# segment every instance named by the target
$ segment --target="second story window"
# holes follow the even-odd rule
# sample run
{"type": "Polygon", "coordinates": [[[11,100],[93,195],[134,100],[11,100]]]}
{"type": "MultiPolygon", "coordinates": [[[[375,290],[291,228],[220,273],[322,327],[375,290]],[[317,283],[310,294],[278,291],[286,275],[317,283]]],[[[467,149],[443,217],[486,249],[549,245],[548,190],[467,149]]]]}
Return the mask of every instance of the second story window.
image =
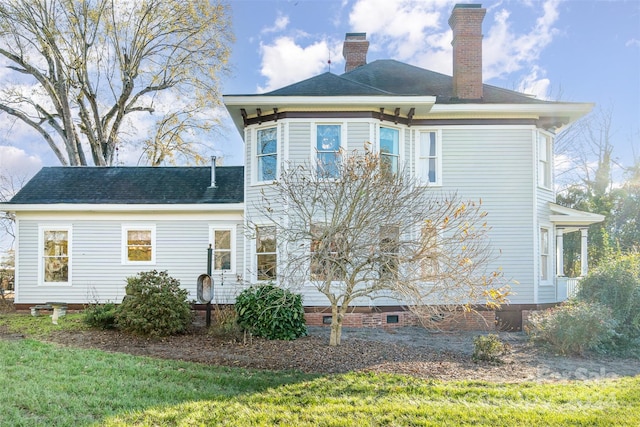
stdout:
{"type": "Polygon", "coordinates": [[[339,174],[341,139],[341,125],[317,125],[316,132],[317,167],[318,178],[337,178],[339,174]]]}
{"type": "Polygon", "coordinates": [[[277,127],[262,129],[257,130],[257,160],[256,164],[257,170],[257,182],[268,181],[272,181],[276,179],[277,171],[277,127]]]}
{"type": "Polygon", "coordinates": [[[384,172],[394,174],[398,174],[399,162],[399,130],[390,128],[380,127],[380,152],[381,166],[384,172]]]}
{"type": "Polygon", "coordinates": [[[539,155],[538,185],[542,187],[549,188],[551,187],[551,161],[552,157],[551,146],[551,138],[547,135],[543,134],[539,134],[538,141],[539,155]]]}
{"type": "Polygon", "coordinates": [[[419,133],[419,139],[417,143],[417,153],[416,157],[417,161],[416,168],[420,181],[425,185],[441,185],[440,156],[440,147],[438,133],[437,131],[423,131],[419,133]]]}

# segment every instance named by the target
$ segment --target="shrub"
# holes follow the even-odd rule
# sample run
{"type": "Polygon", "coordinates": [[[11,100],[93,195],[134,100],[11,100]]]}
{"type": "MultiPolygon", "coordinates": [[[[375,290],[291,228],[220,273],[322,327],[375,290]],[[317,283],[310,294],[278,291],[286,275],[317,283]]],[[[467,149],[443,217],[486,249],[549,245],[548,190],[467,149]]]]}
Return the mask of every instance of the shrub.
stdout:
{"type": "Polygon", "coordinates": [[[116,320],[117,327],[125,331],[146,336],[164,336],[182,333],[191,325],[192,319],[191,307],[187,299],[188,291],[181,288],[178,280],[169,276],[166,271],[159,272],[155,271],[141,272],[137,276],[127,278],[126,295],[122,303],[117,309],[116,320]]]}
{"type": "Polygon", "coordinates": [[[588,350],[603,350],[606,345],[616,335],[615,328],[617,323],[613,318],[609,308],[599,304],[576,301],[570,301],[552,309],[534,313],[529,318],[528,332],[532,340],[546,345],[552,350],[560,354],[581,354],[588,350]]]}
{"type": "Polygon", "coordinates": [[[212,311],[212,323],[208,333],[214,336],[222,336],[230,338],[239,338],[241,330],[237,322],[237,316],[233,306],[223,306],[215,304],[212,311]]]}
{"type": "Polygon", "coordinates": [[[88,326],[104,329],[116,329],[116,316],[117,306],[113,303],[107,303],[105,304],[94,304],[87,307],[83,312],[84,316],[83,320],[88,326]]]}
{"type": "Polygon", "coordinates": [[[473,361],[485,361],[495,363],[503,363],[501,356],[506,353],[507,347],[499,338],[496,334],[490,334],[488,335],[483,335],[477,336],[474,340],[474,351],[472,357],[473,361]]]}
{"type": "Polygon", "coordinates": [[[606,260],[581,281],[577,298],[582,301],[598,303],[609,308],[618,325],[616,329],[618,335],[613,342],[615,350],[625,350],[631,346],[636,345],[640,336],[640,254],[636,253],[622,256],[618,255],[606,260]]]}
{"type": "Polygon", "coordinates": [[[302,297],[298,294],[294,294],[287,290],[269,284],[267,285],[253,286],[245,290],[238,295],[235,306],[238,317],[237,321],[241,328],[254,335],[270,339],[293,340],[307,334],[302,303],[302,297]]]}

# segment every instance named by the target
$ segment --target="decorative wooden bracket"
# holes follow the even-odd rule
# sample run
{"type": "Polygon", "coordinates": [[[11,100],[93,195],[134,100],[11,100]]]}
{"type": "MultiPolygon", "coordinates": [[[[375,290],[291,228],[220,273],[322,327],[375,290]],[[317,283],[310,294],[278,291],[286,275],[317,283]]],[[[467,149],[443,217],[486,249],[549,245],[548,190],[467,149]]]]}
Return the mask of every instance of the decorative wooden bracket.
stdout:
{"type": "Polygon", "coordinates": [[[394,124],[398,124],[400,112],[400,108],[396,108],[394,113],[395,117],[394,124]]]}
{"type": "Polygon", "coordinates": [[[407,114],[408,119],[408,123],[407,124],[409,128],[411,126],[413,117],[415,113],[415,108],[412,107],[409,111],[408,116],[407,114]]]}
{"type": "Polygon", "coordinates": [[[243,125],[246,127],[248,123],[247,118],[247,113],[245,109],[243,108],[240,109],[240,110],[242,118],[243,118],[243,125]]]}

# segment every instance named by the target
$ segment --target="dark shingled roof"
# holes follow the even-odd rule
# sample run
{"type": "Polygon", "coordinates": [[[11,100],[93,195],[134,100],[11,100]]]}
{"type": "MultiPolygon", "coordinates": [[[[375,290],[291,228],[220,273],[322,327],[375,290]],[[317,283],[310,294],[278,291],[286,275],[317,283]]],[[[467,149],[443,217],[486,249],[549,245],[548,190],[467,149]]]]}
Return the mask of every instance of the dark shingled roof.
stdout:
{"type": "MultiPolygon", "coordinates": [[[[377,60],[338,76],[328,72],[265,94],[265,96],[403,96],[437,96],[436,103],[444,104],[462,102],[453,97],[453,80],[451,76],[424,69],[394,60],[377,60]]],[[[541,103],[549,103],[517,92],[484,84],[482,103],[520,104],[541,103]]]]}
{"type": "Polygon", "coordinates": [[[210,188],[211,178],[211,167],[44,167],[11,199],[10,204],[50,204],[59,203],[82,204],[187,204],[242,203],[244,194],[243,180],[244,168],[240,166],[218,167],[216,169],[216,188],[210,188]]]}

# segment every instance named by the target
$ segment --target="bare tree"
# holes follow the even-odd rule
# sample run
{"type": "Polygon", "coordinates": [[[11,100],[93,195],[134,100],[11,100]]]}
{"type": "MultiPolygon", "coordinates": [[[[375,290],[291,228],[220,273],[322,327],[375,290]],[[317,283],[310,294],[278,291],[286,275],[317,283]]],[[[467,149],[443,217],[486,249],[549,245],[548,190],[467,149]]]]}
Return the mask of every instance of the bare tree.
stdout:
{"type": "MultiPolygon", "coordinates": [[[[477,304],[495,303],[504,300],[506,291],[494,287],[501,274],[486,271],[492,257],[487,237],[489,228],[480,202],[464,201],[455,194],[447,194],[422,186],[409,174],[402,172],[394,173],[379,155],[367,151],[363,153],[342,153],[340,160],[330,165],[331,172],[337,179],[320,179],[325,173],[316,164],[283,165],[283,172],[273,186],[264,189],[261,201],[255,206],[256,218],[249,218],[251,229],[261,233],[261,228],[273,227],[278,248],[277,278],[281,285],[292,288],[302,285],[314,287],[329,300],[332,312],[330,345],[340,345],[343,319],[352,303],[364,299],[391,298],[407,305],[424,319],[429,319],[434,311],[452,310],[477,304]]],[[[258,259],[259,274],[270,275],[265,268],[258,259]]]]}
{"type": "MultiPolygon", "coordinates": [[[[213,0],[144,0],[132,2],[121,0],[5,0],[0,3],[0,56],[12,72],[0,89],[0,111],[20,120],[38,132],[47,143],[62,165],[88,165],[85,149],[89,149],[93,164],[102,166],[113,164],[118,145],[124,143],[125,130],[133,131],[132,115],[143,112],[155,114],[158,123],[178,116],[193,129],[198,127],[205,131],[217,123],[212,109],[219,105],[218,77],[226,68],[232,38],[228,7],[213,0]]],[[[193,147],[184,144],[177,147],[189,154],[193,147]]]]}
{"type": "MultiPolygon", "coordinates": [[[[6,203],[22,188],[28,179],[27,175],[21,175],[13,174],[8,171],[0,171],[0,203],[6,203]]],[[[15,237],[14,231],[15,217],[11,212],[0,211],[0,244],[4,241],[9,240],[8,244],[10,247],[15,237]]],[[[0,250],[4,248],[0,246],[0,250]]]]}

